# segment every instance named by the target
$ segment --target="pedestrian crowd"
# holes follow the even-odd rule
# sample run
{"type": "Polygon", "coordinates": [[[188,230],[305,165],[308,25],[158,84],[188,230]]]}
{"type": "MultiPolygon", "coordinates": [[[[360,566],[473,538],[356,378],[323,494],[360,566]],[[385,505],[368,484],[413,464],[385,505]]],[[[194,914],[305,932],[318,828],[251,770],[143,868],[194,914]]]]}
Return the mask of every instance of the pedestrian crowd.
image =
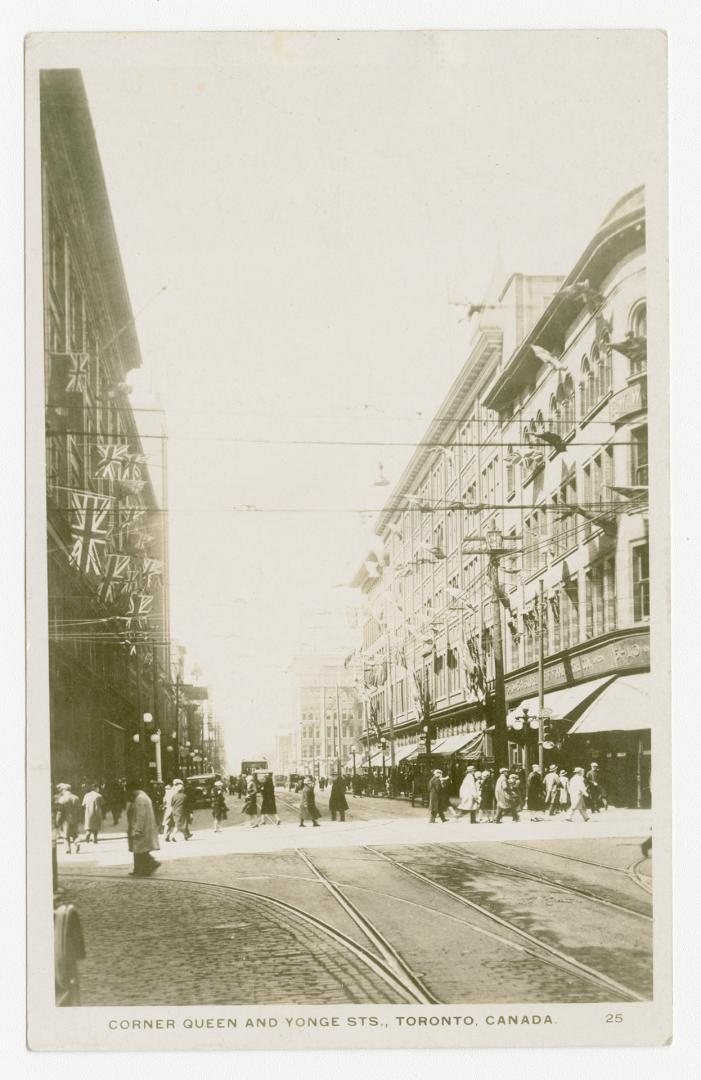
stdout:
{"type": "Polygon", "coordinates": [[[498,769],[495,779],[491,769],[480,771],[473,766],[468,766],[460,787],[458,800],[451,798],[450,779],[439,769],[434,769],[428,785],[429,822],[434,823],[437,817],[443,822],[469,816],[470,823],[485,822],[500,824],[506,815],[516,822],[524,808],[530,812],[532,821],[543,820],[543,815],[552,816],[564,814],[566,820],[572,821],[576,812],[586,822],[589,816],[606,808],[607,804],[598,764],[594,761],[586,773],[583,767],[576,767],[570,772],[552,763],[544,776],[539,764],[534,764],[528,777],[522,766],[498,769]]]}

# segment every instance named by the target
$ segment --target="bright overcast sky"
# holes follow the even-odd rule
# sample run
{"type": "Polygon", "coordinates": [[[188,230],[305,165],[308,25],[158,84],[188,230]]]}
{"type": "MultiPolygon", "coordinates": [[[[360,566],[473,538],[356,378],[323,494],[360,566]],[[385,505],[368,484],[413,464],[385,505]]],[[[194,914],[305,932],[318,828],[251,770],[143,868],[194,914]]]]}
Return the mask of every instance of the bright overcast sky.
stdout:
{"type": "Polygon", "coordinates": [[[337,585],[348,581],[366,552],[373,519],[353,513],[236,513],[231,506],[378,509],[388,489],[373,487],[379,459],[395,480],[411,452],[410,447],[283,445],[283,439],[417,440],[468,353],[468,329],[448,299],[480,301],[495,270],[566,273],[616,199],[650,173],[651,145],[660,146],[645,120],[656,87],[647,75],[656,35],[586,34],[360,35],[176,36],[157,48],[146,35],[127,63],[120,40],[105,42],[99,62],[81,61],[142,350],[143,371],[133,378],[135,407],[159,395],[168,420],[172,629],[212,687],[217,715],[225,726],[230,762],[272,747],[273,734],[293,726],[288,663],[297,653],[352,641],[343,613],[354,597],[337,585]],[[271,439],[267,446],[245,443],[244,438],[271,439]]]}

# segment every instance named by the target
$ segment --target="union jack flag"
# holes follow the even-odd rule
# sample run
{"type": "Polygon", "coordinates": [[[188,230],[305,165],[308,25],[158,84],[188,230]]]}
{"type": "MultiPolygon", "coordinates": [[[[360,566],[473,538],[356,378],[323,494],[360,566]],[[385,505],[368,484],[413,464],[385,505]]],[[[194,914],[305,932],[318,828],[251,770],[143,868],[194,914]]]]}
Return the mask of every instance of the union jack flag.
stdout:
{"type": "Polygon", "coordinates": [[[100,460],[95,469],[95,476],[100,479],[119,480],[122,476],[128,453],[128,446],[121,444],[98,444],[96,448],[100,460]]]}
{"type": "Polygon", "coordinates": [[[145,508],[133,503],[128,497],[120,509],[121,525],[126,528],[132,528],[146,512],[145,508]]]}
{"type": "Polygon", "coordinates": [[[74,516],[71,528],[73,544],[68,560],[85,573],[91,572],[100,575],[100,555],[112,526],[106,521],[110,505],[110,500],[100,496],[83,492],[71,492],[74,516]]]}
{"type": "Polygon", "coordinates": [[[87,387],[88,370],[89,356],[85,353],[70,354],[68,373],[69,377],[66,387],[66,393],[81,393],[85,391],[87,387]]]}
{"type": "Polygon", "coordinates": [[[146,626],[145,618],[150,612],[153,602],[153,596],[142,593],[132,593],[129,598],[129,606],[125,622],[127,631],[131,631],[135,629],[142,629],[146,626]]]}
{"type": "Polygon", "coordinates": [[[154,579],[160,579],[163,574],[163,565],[161,561],[148,557],[144,557],[143,560],[141,575],[146,589],[150,588],[154,579]]]}
{"type": "Polygon", "coordinates": [[[118,553],[112,553],[107,556],[104,571],[98,592],[101,600],[106,603],[114,602],[116,591],[129,568],[129,556],[118,553]]]}
{"type": "Polygon", "coordinates": [[[127,457],[122,469],[122,479],[127,480],[137,481],[141,480],[142,474],[142,467],[145,463],[146,459],[144,455],[140,453],[130,453],[127,457]]]}

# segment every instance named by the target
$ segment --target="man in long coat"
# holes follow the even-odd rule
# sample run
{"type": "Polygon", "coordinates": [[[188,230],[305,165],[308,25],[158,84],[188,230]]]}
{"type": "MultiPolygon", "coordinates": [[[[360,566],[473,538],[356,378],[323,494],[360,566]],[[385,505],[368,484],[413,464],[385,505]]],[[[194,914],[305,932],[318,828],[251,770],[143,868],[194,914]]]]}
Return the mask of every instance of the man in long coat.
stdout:
{"type": "Polygon", "coordinates": [[[98,841],[98,834],[102,826],[103,816],[103,795],[99,792],[97,784],[92,784],[84,796],[82,802],[84,813],[84,830],[86,843],[92,835],[92,838],[96,844],[98,841]]]}
{"type": "Polygon", "coordinates": [[[305,777],[301,794],[300,809],[300,827],[304,827],[304,822],[305,818],[310,818],[314,827],[318,827],[318,820],[321,815],[316,805],[314,790],[314,780],[310,777],[305,777]]]}
{"type": "MultiPolygon", "coordinates": [[[[189,803],[183,780],[174,779],[172,783],[173,790],[170,799],[170,805],[174,826],[174,833],[180,833],[185,840],[189,840],[192,834],[189,827],[190,813],[189,803]]],[[[176,837],[172,832],[169,838],[174,842],[176,837]]]]}
{"type": "Polygon", "coordinates": [[[336,821],[336,815],[338,812],[341,822],[345,822],[345,814],[348,809],[348,805],[345,794],[346,787],[344,779],[340,776],[336,776],[331,783],[329,799],[329,809],[332,821],[336,821]]]}
{"type": "Polygon", "coordinates": [[[443,811],[444,799],[441,769],[434,770],[434,771],[428,786],[428,797],[429,823],[434,823],[437,815],[443,823],[447,820],[443,811]]]}
{"type": "Polygon", "coordinates": [[[532,815],[531,820],[537,821],[542,819],[538,815],[543,812],[545,805],[545,792],[542,774],[538,764],[533,764],[531,773],[528,778],[527,789],[527,807],[532,815]]]}
{"type": "Polygon", "coordinates": [[[517,774],[509,775],[507,769],[503,768],[499,770],[499,775],[495,785],[495,795],[497,808],[496,812],[495,823],[500,823],[505,813],[510,815],[513,821],[519,821],[518,808],[520,795],[519,786],[519,779],[517,774]]]}
{"type": "Polygon", "coordinates": [[[572,821],[574,812],[579,812],[584,821],[588,821],[589,817],[586,810],[586,803],[588,795],[588,791],[583,768],[577,766],[568,782],[568,791],[570,802],[570,811],[565,820],[572,821]]]}
{"type": "Polygon", "coordinates": [[[72,853],[71,843],[75,842],[76,854],[80,849],[80,844],[78,838],[80,826],[81,806],[80,798],[72,793],[71,784],[62,783],[57,785],[59,794],[56,799],[56,826],[58,833],[65,839],[67,855],[72,853]]]}
{"type": "Polygon", "coordinates": [[[469,813],[471,823],[476,823],[477,810],[479,806],[479,793],[476,780],[474,766],[468,766],[459,790],[460,800],[457,808],[464,813],[469,813]]]}
{"type": "Polygon", "coordinates": [[[142,788],[139,780],[131,780],[128,786],[130,800],[127,806],[127,830],[129,850],[133,853],[134,866],[131,876],[150,876],[161,864],[151,856],[150,852],[159,849],[159,832],[151,800],[142,788]]]}

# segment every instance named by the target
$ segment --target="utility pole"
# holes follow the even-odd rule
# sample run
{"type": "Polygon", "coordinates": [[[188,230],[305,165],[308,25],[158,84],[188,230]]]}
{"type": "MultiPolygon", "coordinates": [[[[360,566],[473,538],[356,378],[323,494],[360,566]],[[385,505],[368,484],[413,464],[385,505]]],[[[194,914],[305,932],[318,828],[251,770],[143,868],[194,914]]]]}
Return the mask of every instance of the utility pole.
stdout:
{"type": "Polygon", "coordinates": [[[506,707],[503,653],[501,603],[499,597],[501,590],[498,572],[498,556],[490,552],[489,575],[492,586],[492,643],[494,666],[493,710],[494,714],[494,749],[497,768],[507,764],[508,751],[506,729],[506,707]]]}
{"type": "Polygon", "coordinates": [[[386,676],[387,682],[387,701],[388,723],[390,754],[390,764],[391,776],[394,777],[394,771],[396,762],[395,749],[394,726],[394,713],[393,690],[390,636],[388,627],[386,630],[386,640],[387,672],[386,676]]]}
{"type": "Polygon", "coordinates": [[[340,688],[337,671],[336,692],[336,705],[337,725],[338,737],[336,761],[336,772],[337,778],[341,776],[342,741],[341,711],[340,706],[340,688]]]}
{"type": "Polygon", "coordinates": [[[538,665],[538,760],[542,775],[544,768],[544,748],[543,744],[544,734],[544,671],[545,637],[544,583],[541,576],[539,582],[538,605],[538,620],[539,642],[538,665]]]}
{"type": "Polygon", "coordinates": [[[499,561],[505,554],[514,554],[514,549],[504,547],[504,538],[499,528],[490,528],[484,539],[479,538],[480,548],[471,549],[471,554],[485,554],[489,556],[488,574],[492,589],[492,642],[494,666],[494,674],[492,698],[492,712],[494,723],[494,754],[497,767],[507,765],[508,747],[506,723],[506,704],[503,650],[501,604],[504,597],[504,590],[499,579],[499,561]]]}

